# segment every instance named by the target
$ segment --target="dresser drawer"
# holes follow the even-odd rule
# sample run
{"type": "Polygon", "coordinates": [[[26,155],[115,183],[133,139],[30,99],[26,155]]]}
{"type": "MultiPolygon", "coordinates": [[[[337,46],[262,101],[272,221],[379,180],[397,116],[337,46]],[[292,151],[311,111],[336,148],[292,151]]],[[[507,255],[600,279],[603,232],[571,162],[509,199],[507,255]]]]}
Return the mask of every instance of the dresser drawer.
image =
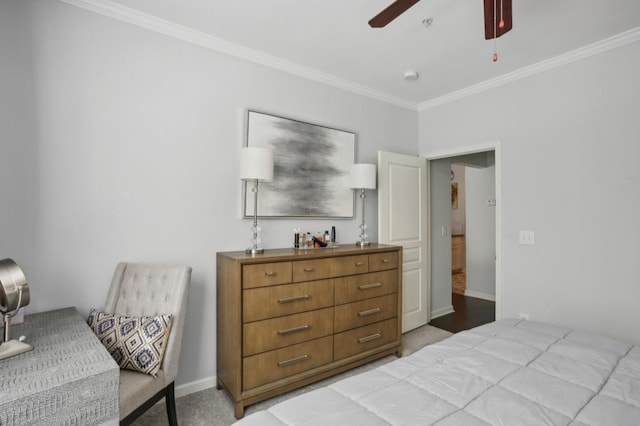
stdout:
{"type": "Polygon", "coordinates": [[[398,251],[388,252],[372,254],[369,255],[369,270],[370,272],[386,270],[393,269],[397,269],[398,265],[398,251]]]}
{"type": "Polygon", "coordinates": [[[293,281],[297,282],[349,275],[359,274],[368,272],[368,265],[369,257],[366,255],[359,255],[355,256],[348,256],[337,258],[333,258],[293,261],[293,281]]]}
{"type": "Polygon", "coordinates": [[[335,279],[335,304],[337,305],[393,293],[396,293],[398,288],[398,270],[390,270],[388,271],[378,272],[339,278],[335,279]]]}
{"type": "Polygon", "coordinates": [[[334,328],[336,333],[359,327],[376,322],[395,317],[397,316],[397,293],[342,305],[334,307],[334,328]]]}
{"type": "Polygon", "coordinates": [[[328,336],[323,338],[244,358],[243,363],[243,389],[250,389],[262,385],[332,362],[333,348],[333,336],[328,336]]]}
{"type": "Polygon", "coordinates": [[[243,355],[247,356],[326,336],[333,334],[333,307],[276,318],[243,324],[243,355]]]}
{"type": "Polygon", "coordinates": [[[334,361],[342,359],[388,343],[391,343],[397,340],[397,317],[391,319],[376,323],[359,328],[334,335],[334,361]]]}
{"type": "Polygon", "coordinates": [[[278,262],[274,263],[244,265],[242,269],[242,288],[252,288],[273,285],[291,283],[292,281],[292,262],[278,262]]]}
{"type": "Polygon", "coordinates": [[[243,322],[248,322],[271,318],[333,306],[333,280],[320,280],[316,281],[243,290],[243,322]]]}

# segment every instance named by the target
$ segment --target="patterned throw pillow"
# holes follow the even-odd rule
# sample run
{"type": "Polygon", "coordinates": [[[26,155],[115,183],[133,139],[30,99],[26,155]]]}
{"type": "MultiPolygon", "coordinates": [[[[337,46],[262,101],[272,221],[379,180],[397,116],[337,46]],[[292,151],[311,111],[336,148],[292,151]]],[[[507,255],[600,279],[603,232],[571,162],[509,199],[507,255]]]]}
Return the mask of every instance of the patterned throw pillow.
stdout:
{"type": "Polygon", "coordinates": [[[87,323],[121,368],[137,371],[156,376],[160,368],[171,327],[173,317],[169,314],[152,317],[131,317],[105,313],[91,308],[87,323]]]}

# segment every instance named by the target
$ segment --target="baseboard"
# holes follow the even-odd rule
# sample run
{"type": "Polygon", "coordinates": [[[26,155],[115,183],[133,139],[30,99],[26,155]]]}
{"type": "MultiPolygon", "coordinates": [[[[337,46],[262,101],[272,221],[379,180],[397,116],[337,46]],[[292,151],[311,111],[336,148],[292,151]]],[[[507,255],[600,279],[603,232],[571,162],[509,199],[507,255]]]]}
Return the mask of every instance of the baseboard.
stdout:
{"type": "Polygon", "coordinates": [[[467,296],[481,299],[494,302],[496,301],[496,296],[494,295],[484,293],[466,289],[464,295],[467,296]]]}
{"type": "Polygon", "coordinates": [[[453,308],[453,305],[449,305],[431,312],[431,320],[435,319],[442,316],[455,312],[453,308]]]}
{"type": "Polygon", "coordinates": [[[183,384],[175,387],[175,397],[178,398],[184,396],[210,388],[217,386],[217,376],[212,376],[206,378],[183,384]]]}

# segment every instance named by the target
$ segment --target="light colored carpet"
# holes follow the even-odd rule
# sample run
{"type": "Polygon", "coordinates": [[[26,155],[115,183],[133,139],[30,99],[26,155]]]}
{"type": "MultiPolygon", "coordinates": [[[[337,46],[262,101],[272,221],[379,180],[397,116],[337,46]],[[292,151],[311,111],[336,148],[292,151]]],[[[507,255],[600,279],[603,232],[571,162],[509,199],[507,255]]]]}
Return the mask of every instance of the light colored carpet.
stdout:
{"type": "MultiPolygon", "coordinates": [[[[176,406],[178,422],[180,426],[227,426],[235,422],[233,404],[224,391],[210,388],[176,399],[176,406]]],[[[349,376],[366,371],[397,359],[398,358],[392,355],[357,368],[307,386],[250,406],[245,409],[245,415],[268,408],[277,403],[298,395],[330,384],[349,376]]],[[[425,325],[403,335],[403,356],[406,356],[425,346],[442,340],[452,335],[452,333],[431,326],[425,325]]],[[[133,423],[135,426],[168,425],[164,399],[133,423]]]]}

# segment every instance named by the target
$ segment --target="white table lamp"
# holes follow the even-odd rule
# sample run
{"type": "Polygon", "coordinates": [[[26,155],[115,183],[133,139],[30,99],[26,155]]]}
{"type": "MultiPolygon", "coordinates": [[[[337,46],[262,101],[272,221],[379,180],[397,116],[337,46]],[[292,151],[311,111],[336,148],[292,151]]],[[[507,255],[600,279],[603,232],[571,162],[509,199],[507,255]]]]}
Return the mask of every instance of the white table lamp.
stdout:
{"type": "Polygon", "coordinates": [[[371,244],[367,239],[365,217],[365,207],[366,189],[376,189],[376,165],[372,164],[354,164],[350,167],[349,184],[350,188],[360,190],[360,197],[362,201],[362,220],[359,226],[360,230],[360,234],[359,241],[355,243],[358,246],[366,246],[371,244]]]}
{"type": "Polygon", "coordinates": [[[263,253],[262,242],[260,236],[260,229],[257,223],[258,187],[259,181],[271,181],[273,178],[273,152],[270,148],[256,147],[243,147],[241,154],[240,179],[246,181],[253,181],[254,183],[252,190],[254,194],[254,219],[252,229],[252,234],[251,245],[245,252],[249,254],[254,254],[263,253]]]}

